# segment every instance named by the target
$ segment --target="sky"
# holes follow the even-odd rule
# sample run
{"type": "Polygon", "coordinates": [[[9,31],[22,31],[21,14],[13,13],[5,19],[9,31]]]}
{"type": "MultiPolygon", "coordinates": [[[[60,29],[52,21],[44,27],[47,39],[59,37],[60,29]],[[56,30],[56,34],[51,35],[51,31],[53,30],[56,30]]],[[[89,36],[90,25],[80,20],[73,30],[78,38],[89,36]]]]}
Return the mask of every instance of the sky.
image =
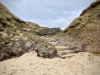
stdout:
{"type": "Polygon", "coordinates": [[[0,0],[0,2],[6,6],[11,12],[21,19],[25,21],[29,21],[40,25],[40,26],[53,28],[61,27],[59,28],[63,29],[69,26],[72,21],[81,14],[82,10],[86,8],[88,6],[93,2],[97,0],[0,0]]]}

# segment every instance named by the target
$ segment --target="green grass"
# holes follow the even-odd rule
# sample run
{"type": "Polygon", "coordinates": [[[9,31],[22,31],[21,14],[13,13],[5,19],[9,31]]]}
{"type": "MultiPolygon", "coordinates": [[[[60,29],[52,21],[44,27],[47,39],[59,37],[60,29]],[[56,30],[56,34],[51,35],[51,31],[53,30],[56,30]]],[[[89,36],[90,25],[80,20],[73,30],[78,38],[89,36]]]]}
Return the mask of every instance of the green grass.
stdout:
{"type": "Polygon", "coordinates": [[[29,39],[27,40],[33,40],[34,36],[34,35],[30,33],[24,32],[23,35],[25,37],[29,39]]]}
{"type": "Polygon", "coordinates": [[[19,36],[19,34],[15,32],[13,32],[13,36],[19,36]]]}
{"type": "Polygon", "coordinates": [[[4,38],[0,37],[0,40],[7,43],[14,42],[14,40],[12,40],[9,38],[4,38]]]}
{"type": "Polygon", "coordinates": [[[89,56],[93,56],[95,55],[91,53],[89,54],[87,55],[89,56]]]}

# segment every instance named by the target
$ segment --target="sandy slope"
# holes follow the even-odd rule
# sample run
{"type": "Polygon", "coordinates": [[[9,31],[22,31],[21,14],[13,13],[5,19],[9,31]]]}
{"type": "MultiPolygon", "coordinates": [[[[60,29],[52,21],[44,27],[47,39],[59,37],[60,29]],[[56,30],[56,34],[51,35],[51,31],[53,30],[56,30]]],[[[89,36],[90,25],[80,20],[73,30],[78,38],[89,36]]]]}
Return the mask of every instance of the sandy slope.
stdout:
{"type": "Polygon", "coordinates": [[[84,52],[76,54],[73,57],[64,59],[59,58],[47,59],[48,58],[44,59],[40,57],[37,57],[36,53],[34,52],[29,52],[31,53],[27,53],[20,57],[16,58],[10,59],[0,62],[0,75],[100,75],[100,56],[88,56],[89,53],[84,52]]]}

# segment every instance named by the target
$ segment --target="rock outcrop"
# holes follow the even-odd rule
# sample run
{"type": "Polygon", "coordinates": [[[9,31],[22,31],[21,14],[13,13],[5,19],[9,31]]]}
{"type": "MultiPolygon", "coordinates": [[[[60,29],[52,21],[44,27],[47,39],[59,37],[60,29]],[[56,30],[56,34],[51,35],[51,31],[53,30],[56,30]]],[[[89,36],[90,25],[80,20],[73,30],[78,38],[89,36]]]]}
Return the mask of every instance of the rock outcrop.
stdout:
{"type": "Polygon", "coordinates": [[[10,58],[14,56],[20,56],[25,53],[31,51],[36,50],[36,51],[38,55],[38,56],[50,58],[50,57],[54,57],[56,55],[56,51],[54,47],[51,45],[44,41],[41,42],[42,39],[39,39],[36,40],[35,37],[36,39],[36,35],[39,38],[39,36],[38,35],[30,33],[30,31],[34,30],[37,31],[35,30],[39,30],[44,27],[41,27],[37,24],[29,22],[26,22],[20,19],[10,12],[4,5],[0,3],[0,61],[5,59],[10,58]],[[46,43],[46,48],[44,45],[46,43]],[[39,40],[41,41],[36,41],[39,40]],[[37,49],[36,47],[37,45],[37,49]]]}
{"type": "Polygon", "coordinates": [[[34,33],[38,34],[36,35],[42,35],[40,36],[49,35],[53,35],[57,34],[61,32],[61,29],[59,28],[48,28],[44,27],[34,33]]]}
{"type": "Polygon", "coordinates": [[[28,28],[24,29],[29,32],[34,34],[33,34],[40,35],[40,36],[45,36],[45,35],[55,35],[61,32],[61,29],[60,28],[48,28],[48,27],[41,27],[41,26],[39,26],[39,25],[31,22],[26,22],[29,25],[28,28]],[[28,28],[29,28],[29,29],[28,28]],[[27,30],[28,29],[28,30],[27,30]]]}
{"type": "Polygon", "coordinates": [[[89,7],[84,10],[83,11],[78,18],[77,18],[71,23],[69,27],[64,30],[64,32],[65,34],[70,36],[72,38],[80,43],[84,46],[84,50],[94,53],[100,53],[100,34],[99,36],[100,32],[100,0],[98,0],[96,1],[89,6],[89,7]]]}
{"type": "Polygon", "coordinates": [[[57,52],[54,46],[46,41],[46,39],[38,38],[36,38],[34,42],[37,42],[33,44],[35,44],[35,45],[33,49],[36,51],[37,55],[37,56],[47,58],[52,58],[56,56],[57,56],[57,52]]]}

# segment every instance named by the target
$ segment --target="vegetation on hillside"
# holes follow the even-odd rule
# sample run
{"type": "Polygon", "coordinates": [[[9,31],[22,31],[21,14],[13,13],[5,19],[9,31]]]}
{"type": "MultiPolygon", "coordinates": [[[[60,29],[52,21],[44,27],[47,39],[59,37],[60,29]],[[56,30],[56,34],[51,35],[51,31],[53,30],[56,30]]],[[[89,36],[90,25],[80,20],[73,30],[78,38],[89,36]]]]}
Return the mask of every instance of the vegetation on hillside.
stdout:
{"type": "Polygon", "coordinates": [[[100,46],[99,48],[100,42],[100,34],[99,36],[100,32],[100,0],[98,0],[96,1],[90,5],[90,6],[83,10],[83,11],[80,16],[73,21],[68,28],[65,29],[64,32],[65,33],[82,44],[85,45],[85,50],[89,51],[90,52],[96,53],[100,53],[100,46]]]}
{"type": "MultiPolygon", "coordinates": [[[[46,27],[41,27],[37,24],[30,22],[26,22],[20,19],[11,13],[4,5],[0,3],[0,60],[2,60],[13,57],[14,56],[19,56],[23,54],[32,50],[38,50],[38,52],[36,51],[38,55],[38,56],[45,57],[54,57],[56,55],[56,51],[55,48],[44,40],[43,42],[42,40],[44,39],[38,38],[41,37],[37,35],[39,34],[34,33],[33,35],[32,31],[34,31],[40,33],[42,33],[43,30],[44,32],[43,28],[44,28],[46,27]],[[46,46],[44,46],[46,43],[47,47],[45,49],[41,49],[43,46],[43,48],[46,46]],[[36,44],[38,44],[38,45],[37,49],[35,49],[36,44]],[[48,51],[49,48],[52,51],[48,51]],[[39,40],[41,41],[38,41],[37,41],[36,38],[39,40]],[[42,46],[41,44],[42,42],[42,46]],[[42,28],[42,31],[41,30],[42,28]]],[[[41,34],[44,35],[44,34],[45,33],[41,34]]],[[[50,29],[49,27],[48,29],[50,29]]]]}

